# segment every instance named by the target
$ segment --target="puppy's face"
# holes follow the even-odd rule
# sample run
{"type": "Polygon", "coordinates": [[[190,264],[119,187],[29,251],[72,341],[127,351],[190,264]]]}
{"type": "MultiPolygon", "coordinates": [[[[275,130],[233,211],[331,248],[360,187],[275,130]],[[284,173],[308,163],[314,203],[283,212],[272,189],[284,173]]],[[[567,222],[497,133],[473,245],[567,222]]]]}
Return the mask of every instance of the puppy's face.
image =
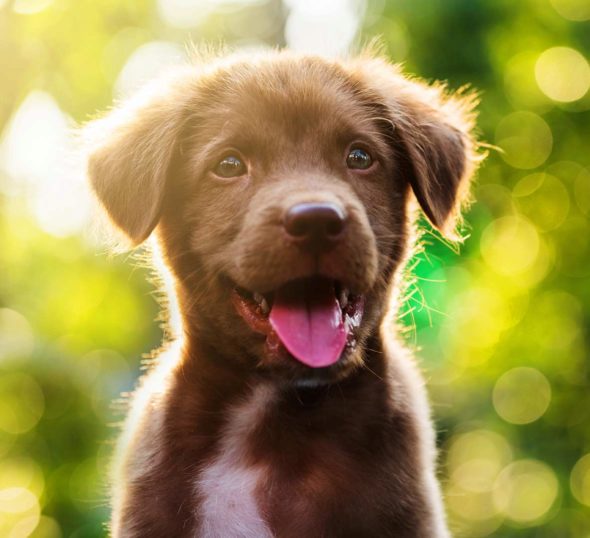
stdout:
{"type": "Polygon", "coordinates": [[[315,58],[289,56],[283,52],[252,61],[226,60],[216,66],[185,72],[161,90],[127,106],[91,127],[98,133],[89,169],[93,186],[115,223],[137,244],[156,227],[166,261],[175,276],[187,332],[225,360],[303,383],[338,379],[362,363],[362,349],[380,318],[388,284],[406,249],[408,199],[412,190],[434,225],[445,230],[458,204],[473,160],[469,110],[458,101],[444,98],[440,92],[402,78],[391,66],[373,59],[343,65],[315,58]]]}

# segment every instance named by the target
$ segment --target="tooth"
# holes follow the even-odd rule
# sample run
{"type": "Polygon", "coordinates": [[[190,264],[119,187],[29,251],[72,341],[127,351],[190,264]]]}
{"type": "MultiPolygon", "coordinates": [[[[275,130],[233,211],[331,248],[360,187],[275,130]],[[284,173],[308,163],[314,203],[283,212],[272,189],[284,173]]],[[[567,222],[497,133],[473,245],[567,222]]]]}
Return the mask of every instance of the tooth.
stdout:
{"type": "Polygon", "coordinates": [[[346,307],[348,303],[349,291],[345,288],[343,288],[340,293],[339,301],[341,308],[345,308],[346,307]]]}
{"type": "Polygon", "coordinates": [[[262,299],[259,304],[262,312],[265,315],[269,313],[269,306],[265,298],[263,296],[262,299]]]}
{"type": "Polygon", "coordinates": [[[264,298],[260,293],[256,292],[254,292],[253,295],[254,300],[260,305],[264,299],[264,298]]]}

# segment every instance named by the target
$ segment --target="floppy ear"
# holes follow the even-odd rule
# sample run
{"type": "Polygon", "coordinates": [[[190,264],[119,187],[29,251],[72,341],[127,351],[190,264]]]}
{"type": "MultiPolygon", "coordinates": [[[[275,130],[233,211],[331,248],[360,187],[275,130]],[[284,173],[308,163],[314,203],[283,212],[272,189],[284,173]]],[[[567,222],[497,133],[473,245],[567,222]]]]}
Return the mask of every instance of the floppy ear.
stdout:
{"type": "Polygon", "coordinates": [[[385,105],[387,117],[394,127],[393,143],[404,168],[404,172],[423,211],[433,225],[448,237],[452,237],[461,205],[466,201],[470,181],[481,158],[476,151],[476,142],[472,133],[475,120],[474,108],[477,103],[474,95],[446,94],[444,86],[430,85],[403,76],[397,68],[380,59],[372,59],[361,62],[360,67],[370,88],[377,92],[380,102],[385,105]]]}
{"type": "Polygon", "coordinates": [[[91,122],[84,128],[83,139],[88,156],[88,175],[92,188],[113,222],[129,239],[134,246],[146,240],[158,222],[164,198],[166,186],[191,99],[195,96],[195,75],[182,70],[175,73],[170,77],[152,83],[131,99],[102,118],[91,122]]]}

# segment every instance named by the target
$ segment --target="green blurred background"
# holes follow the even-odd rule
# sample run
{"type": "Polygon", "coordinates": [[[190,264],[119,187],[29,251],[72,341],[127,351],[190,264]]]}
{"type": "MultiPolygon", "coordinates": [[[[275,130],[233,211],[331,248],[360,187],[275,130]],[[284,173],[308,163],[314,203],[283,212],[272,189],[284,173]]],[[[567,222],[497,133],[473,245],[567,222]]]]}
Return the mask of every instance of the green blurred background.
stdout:
{"type": "Polygon", "coordinates": [[[457,537],[590,537],[590,385],[588,359],[590,200],[590,2],[586,0],[240,0],[0,0],[0,537],[104,537],[108,512],[104,480],[116,424],[122,419],[115,402],[122,392],[131,390],[140,371],[140,358],[161,342],[157,303],[145,269],[129,254],[110,258],[89,224],[93,214],[78,161],[72,156],[70,130],[166,67],[184,60],[186,44],[225,41],[238,47],[255,48],[276,45],[334,54],[354,43],[381,35],[389,57],[425,79],[447,79],[453,89],[469,83],[481,91],[480,124],[482,139],[503,149],[491,152],[473,189],[477,202],[467,216],[468,239],[458,254],[431,234],[425,234],[425,250],[414,259],[416,278],[401,313],[409,345],[418,347],[427,376],[440,433],[442,474],[450,520],[457,537]]]}

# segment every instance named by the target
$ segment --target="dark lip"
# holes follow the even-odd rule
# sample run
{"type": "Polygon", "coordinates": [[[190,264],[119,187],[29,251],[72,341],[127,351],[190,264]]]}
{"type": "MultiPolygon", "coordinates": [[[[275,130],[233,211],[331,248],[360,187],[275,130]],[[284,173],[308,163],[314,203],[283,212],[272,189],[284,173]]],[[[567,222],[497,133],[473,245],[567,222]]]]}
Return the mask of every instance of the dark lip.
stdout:
{"type": "MultiPolygon", "coordinates": [[[[270,308],[272,306],[275,290],[283,286],[287,285],[295,280],[304,280],[318,278],[331,278],[318,274],[317,274],[286,281],[276,288],[270,291],[260,292],[260,293],[268,303],[270,308]]],[[[245,287],[241,286],[229,278],[225,278],[229,282],[229,287],[245,299],[249,301],[253,301],[254,292],[245,287]]],[[[336,279],[332,279],[335,285],[337,295],[346,287],[343,283],[336,279]]],[[[364,297],[365,295],[361,293],[357,293],[349,289],[349,298],[354,299],[360,297],[364,297]]]]}
{"type": "MultiPolygon", "coordinates": [[[[257,312],[259,316],[268,318],[268,314],[263,313],[254,298],[255,292],[249,290],[232,282],[232,301],[240,300],[253,310],[257,312]]],[[[362,294],[353,293],[349,291],[348,296],[348,304],[342,308],[344,314],[350,317],[356,317],[355,307],[364,301],[365,296],[362,294]]],[[[273,305],[274,294],[274,290],[272,291],[260,294],[268,304],[269,312],[273,305]]],[[[343,285],[338,281],[334,280],[336,292],[336,296],[339,297],[340,293],[343,289],[343,285]]],[[[321,278],[318,274],[304,279],[321,278]]],[[[286,281],[283,285],[288,285],[291,281],[286,281]]]]}

